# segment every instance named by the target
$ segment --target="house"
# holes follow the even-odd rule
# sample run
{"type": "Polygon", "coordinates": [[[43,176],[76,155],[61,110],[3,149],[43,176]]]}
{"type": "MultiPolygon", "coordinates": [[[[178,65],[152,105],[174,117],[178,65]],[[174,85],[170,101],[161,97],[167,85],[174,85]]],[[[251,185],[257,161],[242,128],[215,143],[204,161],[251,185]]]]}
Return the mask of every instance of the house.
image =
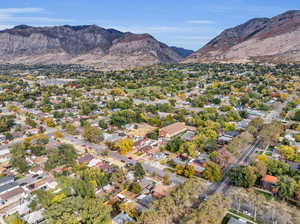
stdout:
{"type": "Polygon", "coordinates": [[[205,162],[202,162],[202,161],[198,159],[194,159],[191,163],[191,164],[194,168],[197,175],[199,175],[205,170],[204,166],[205,162]]]}
{"type": "Polygon", "coordinates": [[[195,135],[195,132],[193,131],[187,131],[187,132],[183,134],[181,138],[186,141],[192,141],[195,135]]]}
{"type": "Polygon", "coordinates": [[[29,185],[28,186],[28,190],[35,191],[35,190],[44,189],[54,189],[57,185],[58,184],[55,180],[55,179],[49,176],[50,177],[43,177],[42,179],[38,179],[34,182],[29,185]]]}
{"type": "Polygon", "coordinates": [[[156,199],[151,195],[149,195],[141,194],[141,195],[137,197],[137,199],[138,203],[148,208],[149,208],[150,204],[156,199]]]}
{"type": "Polygon", "coordinates": [[[7,184],[12,183],[13,183],[15,179],[14,178],[13,176],[7,175],[8,176],[4,176],[0,178],[0,187],[7,184]]]}
{"type": "Polygon", "coordinates": [[[13,182],[0,186],[0,195],[12,190],[17,188],[19,187],[17,183],[16,182],[13,182]]]}
{"type": "Polygon", "coordinates": [[[90,164],[88,163],[94,159],[94,157],[92,155],[88,154],[84,156],[79,158],[78,161],[78,163],[83,164],[90,164]]]}
{"type": "Polygon", "coordinates": [[[239,135],[240,133],[237,131],[228,131],[224,132],[224,134],[225,137],[233,138],[239,135]]]}
{"type": "Polygon", "coordinates": [[[123,137],[118,134],[113,134],[103,133],[103,137],[105,142],[115,142],[120,139],[123,138],[123,137]]]}
{"type": "Polygon", "coordinates": [[[236,124],[236,127],[239,129],[246,129],[248,126],[249,122],[250,121],[245,119],[241,121],[236,124]]]}
{"type": "Polygon", "coordinates": [[[179,155],[175,158],[173,160],[176,164],[187,165],[189,162],[189,157],[185,155],[181,154],[179,155]]]}
{"type": "Polygon", "coordinates": [[[125,213],[121,213],[119,214],[112,219],[112,224],[124,224],[134,222],[134,221],[130,216],[125,213]]]}
{"type": "Polygon", "coordinates": [[[223,136],[222,136],[218,138],[218,144],[223,145],[224,145],[230,142],[232,139],[231,137],[223,136]]]}
{"type": "Polygon", "coordinates": [[[29,173],[33,175],[42,175],[44,172],[42,168],[38,166],[36,167],[35,167],[29,170],[29,173]]]}
{"type": "Polygon", "coordinates": [[[22,187],[17,187],[19,188],[16,188],[0,195],[0,208],[10,205],[19,201],[25,197],[25,192],[22,187]]]}
{"type": "Polygon", "coordinates": [[[167,155],[163,152],[159,152],[153,155],[154,160],[155,159],[159,160],[167,158],[167,155]]]}
{"type": "Polygon", "coordinates": [[[34,224],[39,223],[44,219],[43,214],[43,210],[37,210],[39,211],[35,211],[24,216],[23,219],[26,223],[30,224],[34,224]]]}
{"type": "Polygon", "coordinates": [[[171,138],[181,133],[186,131],[187,129],[187,127],[184,122],[177,122],[175,123],[170,125],[162,128],[159,131],[159,136],[162,137],[167,138],[171,138]]]}
{"type": "Polygon", "coordinates": [[[133,130],[135,126],[135,124],[125,124],[127,125],[123,125],[122,127],[127,130],[133,130]]]}
{"type": "Polygon", "coordinates": [[[96,167],[97,167],[104,172],[109,174],[113,172],[115,169],[113,166],[108,163],[104,162],[99,162],[101,163],[97,163],[96,167]]]}
{"type": "Polygon", "coordinates": [[[152,147],[148,145],[149,146],[145,146],[140,149],[140,150],[142,153],[149,154],[151,152],[152,148],[152,147]]]}
{"type": "Polygon", "coordinates": [[[261,183],[262,185],[264,189],[265,189],[273,193],[277,192],[275,188],[278,182],[278,178],[274,176],[268,175],[266,175],[262,178],[261,183]]]}
{"type": "Polygon", "coordinates": [[[173,186],[172,185],[156,184],[152,192],[153,192],[152,194],[155,198],[159,199],[164,197],[168,195],[173,188],[173,186]]]}
{"type": "Polygon", "coordinates": [[[222,149],[218,151],[218,154],[216,158],[216,162],[223,168],[227,167],[235,162],[235,158],[230,152],[225,149],[222,149]]]}
{"type": "Polygon", "coordinates": [[[155,184],[155,182],[149,179],[144,178],[139,182],[141,183],[139,183],[144,193],[150,193],[150,192],[153,188],[155,184]]]}

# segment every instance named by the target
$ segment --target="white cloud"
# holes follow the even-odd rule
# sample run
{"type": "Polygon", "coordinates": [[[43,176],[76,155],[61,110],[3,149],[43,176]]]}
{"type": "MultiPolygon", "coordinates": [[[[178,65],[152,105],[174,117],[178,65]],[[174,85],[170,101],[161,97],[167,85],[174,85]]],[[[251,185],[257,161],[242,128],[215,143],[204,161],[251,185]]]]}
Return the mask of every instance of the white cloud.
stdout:
{"type": "MultiPolygon", "coordinates": [[[[61,18],[56,18],[41,16],[41,13],[45,11],[43,8],[0,8],[0,22],[3,23],[9,24],[13,24],[38,23],[65,23],[72,22],[73,20],[61,18]],[[33,16],[36,15],[38,16],[33,16]]],[[[1,25],[4,26],[9,26],[7,25],[1,25]]]]}
{"type": "Polygon", "coordinates": [[[67,22],[71,22],[74,20],[59,18],[42,17],[38,17],[30,16],[32,17],[24,16],[2,16],[0,13],[0,22],[13,23],[23,23],[21,24],[28,23],[37,23],[41,22],[46,23],[56,23],[67,22]]]}
{"type": "Polygon", "coordinates": [[[215,22],[211,20],[190,20],[188,21],[187,22],[187,23],[192,24],[214,24],[215,22]]]}
{"type": "Polygon", "coordinates": [[[0,14],[14,14],[31,13],[35,13],[43,11],[45,9],[39,8],[0,8],[0,14]]]}

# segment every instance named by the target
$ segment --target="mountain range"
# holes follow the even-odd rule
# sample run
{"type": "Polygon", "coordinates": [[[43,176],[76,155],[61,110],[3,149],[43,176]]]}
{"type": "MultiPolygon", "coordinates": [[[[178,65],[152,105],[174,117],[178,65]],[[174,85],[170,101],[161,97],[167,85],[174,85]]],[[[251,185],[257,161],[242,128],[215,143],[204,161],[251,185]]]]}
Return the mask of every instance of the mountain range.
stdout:
{"type": "Polygon", "coordinates": [[[292,10],[271,18],[258,18],[252,19],[243,24],[225,30],[196,52],[176,47],[171,47],[157,40],[152,36],[148,34],[136,34],[128,32],[123,32],[113,29],[105,29],[95,25],[69,26],[35,27],[24,25],[20,25],[13,28],[0,31],[0,63],[47,64],[84,64],[91,65],[103,70],[109,70],[128,69],[136,67],[156,64],[189,63],[209,63],[213,62],[230,63],[246,63],[250,62],[265,63],[300,63],[300,10],[292,10]]]}
{"type": "Polygon", "coordinates": [[[300,63],[300,10],[292,10],[271,18],[258,18],[252,19],[243,24],[237,26],[223,31],[223,32],[203,47],[188,57],[184,62],[199,63],[224,62],[241,63],[253,62],[264,63],[300,63]]]}
{"type": "Polygon", "coordinates": [[[101,69],[111,70],[112,69],[124,69],[160,63],[165,64],[172,63],[176,63],[183,59],[182,52],[179,52],[160,42],[148,34],[135,34],[128,32],[122,32],[112,29],[105,29],[95,25],[77,26],[72,26],[34,27],[25,25],[21,25],[13,28],[0,31],[0,63],[48,64],[72,63],[92,65],[101,69]]]}

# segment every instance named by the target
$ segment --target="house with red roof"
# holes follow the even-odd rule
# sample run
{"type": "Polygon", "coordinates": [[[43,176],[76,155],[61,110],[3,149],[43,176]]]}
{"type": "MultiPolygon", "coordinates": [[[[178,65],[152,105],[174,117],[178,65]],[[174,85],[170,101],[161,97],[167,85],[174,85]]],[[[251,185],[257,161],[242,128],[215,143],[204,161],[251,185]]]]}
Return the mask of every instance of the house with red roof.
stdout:
{"type": "Polygon", "coordinates": [[[263,187],[265,189],[273,193],[276,193],[276,187],[278,182],[278,178],[274,176],[269,175],[265,175],[261,180],[261,184],[263,187]]]}

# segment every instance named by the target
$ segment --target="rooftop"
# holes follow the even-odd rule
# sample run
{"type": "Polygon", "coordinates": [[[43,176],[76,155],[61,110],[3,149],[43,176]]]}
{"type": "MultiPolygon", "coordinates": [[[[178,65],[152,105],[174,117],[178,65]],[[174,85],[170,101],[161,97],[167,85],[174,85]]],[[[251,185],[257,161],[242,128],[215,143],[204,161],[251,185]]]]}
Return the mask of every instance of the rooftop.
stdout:
{"type": "Polygon", "coordinates": [[[275,184],[278,182],[278,178],[274,176],[268,175],[267,175],[263,177],[262,181],[270,183],[275,184]]]}

